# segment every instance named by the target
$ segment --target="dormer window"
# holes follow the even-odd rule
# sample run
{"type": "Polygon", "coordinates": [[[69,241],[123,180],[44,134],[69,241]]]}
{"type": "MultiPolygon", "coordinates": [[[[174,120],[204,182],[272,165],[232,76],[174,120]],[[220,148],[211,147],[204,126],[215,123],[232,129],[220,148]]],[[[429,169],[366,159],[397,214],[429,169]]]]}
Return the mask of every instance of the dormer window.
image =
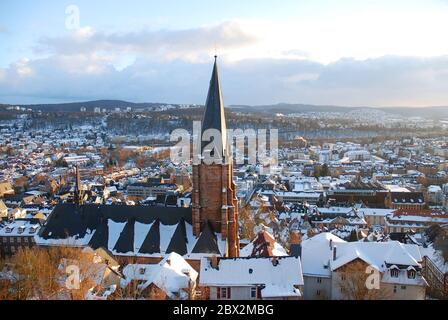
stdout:
{"type": "Polygon", "coordinates": [[[416,277],[416,271],[412,269],[410,270],[408,270],[407,273],[409,279],[415,279],[416,277]]]}
{"type": "Polygon", "coordinates": [[[145,274],[146,270],[146,268],[140,268],[140,274],[143,275],[145,274]]]}
{"type": "Polygon", "coordinates": [[[12,227],[6,227],[6,228],[5,232],[8,233],[12,233],[13,229],[12,227]]]}
{"type": "Polygon", "coordinates": [[[18,229],[18,234],[22,234],[25,230],[25,227],[24,226],[20,226],[18,229]]]}
{"type": "Polygon", "coordinates": [[[391,275],[391,277],[398,278],[399,274],[399,269],[395,267],[396,268],[392,268],[390,271],[391,275]]]}

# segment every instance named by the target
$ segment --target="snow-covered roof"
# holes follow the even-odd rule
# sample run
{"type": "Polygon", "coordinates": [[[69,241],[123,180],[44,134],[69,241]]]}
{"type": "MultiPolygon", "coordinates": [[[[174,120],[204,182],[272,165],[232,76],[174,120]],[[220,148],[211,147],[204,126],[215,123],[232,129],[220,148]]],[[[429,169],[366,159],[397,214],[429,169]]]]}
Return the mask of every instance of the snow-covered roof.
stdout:
{"type": "Polygon", "coordinates": [[[422,254],[423,256],[427,256],[437,267],[442,273],[448,273],[448,261],[445,261],[445,260],[442,254],[442,252],[443,251],[434,249],[433,245],[432,244],[425,248],[421,248],[422,254]]]}
{"type": "MultiPolygon", "coordinates": [[[[154,253],[141,253],[140,250],[144,242],[154,223],[146,223],[135,222],[133,237],[133,245],[128,252],[122,252],[117,249],[117,244],[125,229],[127,222],[115,222],[111,219],[107,220],[108,230],[107,249],[111,251],[114,255],[121,256],[163,257],[164,257],[175,234],[178,229],[180,223],[185,223],[186,247],[187,251],[184,257],[191,259],[199,259],[204,256],[208,256],[208,254],[202,253],[192,253],[199,238],[194,236],[191,224],[186,222],[182,222],[172,225],[165,225],[160,223],[158,227],[160,237],[159,244],[159,251],[154,253]]],[[[57,245],[64,244],[70,246],[85,246],[89,245],[94,235],[99,230],[88,230],[83,237],[74,236],[64,239],[45,239],[37,235],[35,237],[36,243],[40,245],[57,245]]],[[[216,234],[216,242],[220,253],[225,252],[226,241],[221,238],[221,234],[216,234]]]]}
{"type": "Polygon", "coordinates": [[[33,236],[37,233],[40,228],[40,224],[39,223],[35,221],[25,220],[15,220],[14,222],[8,223],[2,227],[0,225],[0,236],[33,236]]]}
{"type": "Polygon", "coordinates": [[[388,216],[388,218],[387,218],[389,222],[403,222],[407,221],[416,222],[425,222],[444,223],[448,223],[448,215],[445,216],[447,217],[428,216],[407,214],[405,215],[396,215],[388,216]]]}
{"type": "Polygon", "coordinates": [[[428,190],[428,193],[435,193],[442,192],[442,190],[440,186],[436,185],[430,185],[427,190],[428,190]]]}
{"type": "Polygon", "coordinates": [[[281,197],[287,197],[306,198],[318,198],[322,195],[320,193],[316,192],[303,192],[285,191],[277,191],[276,194],[281,197]]]}
{"type": "Polygon", "coordinates": [[[405,245],[397,241],[391,241],[387,242],[349,242],[337,244],[336,249],[336,260],[330,259],[330,266],[332,271],[333,271],[350,262],[356,259],[360,259],[364,261],[381,272],[383,272],[387,269],[387,265],[400,265],[420,267],[421,256],[416,245],[405,245]]]}
{"type": "Polygon", "coordinates": [[[264,286],[262,293],[262,297],[299,296],[300,292],[293,287],[304,285],[300,258],[288,256],[275,258],[263,257],[239,258],[229,258],[219,259],[217,268],[212,267],[209,259],[205,258],[201,259],[200,275],[200,284],[206,286],[264,286]]]}
{"type": "Polygon", "coordinates": [[[325,233],[321,233],[303,241],[302,244],[302,263],[303,273],[306,275],[312,275],[330,277],[331,271],[328,266],[330,260],[332,256],[332,251],[330,246],[330,242],[333,244],[344,243],[346,242],[344,240],[330,233],[326,232],[325,233]]]}
{"type": "Polygon", "coordinates": [[[317,209],[319,213],[324,214],[348,214],[353,212],[353,208],[351,207],[328,207],[330,208],[324,207],[318,207],[317,209]]]}
{"type": "Polygon", "coordinates": [[[288,255],[285,249],[277,242],[276,242],[274,237],[270,233],[266,231],[261,231],[253,241],[240,250],[239,257],[260,256],[266,256],[267,253],[271,256],[286,256],[288,255]]]}
{"type": "Polygon", "coordinates": [[[391,209],[373,208],[361,208],[358,210],[358,214],[365,217],[366,216],[379,216],[384,217],[390,215],[392,215],[395,209],[391,209]]]}
{"type": "Polygon", "coordinates": [[[178,208],[143,206],[106,205],[86,205],[79,207],[68,204],[55,207],[45,225],[35,237],[36,245],[55,245],[90,246],[95,249],[103,246],[115,255],[125,256],[162,257],[171,252],[179,253],[186,258],[199,260],[202,256],[223,255],[226,250],[226,240],[222,238],[220,233],[215,233],[209,225],[205,225],[198,237],[194,236],[191,221],[191,208],[178,208]]]}
{"type": "Polygon", "coordinates": [[[399,185],[389,184],[385,184],[384,187],[390,191],[393,192],[409,192],[411,191],[407,188],[399,185]]]}
{"type": "Polygon", "coordinates": [[[128,264],[123,270],[123,274],[125,278],[121,283],[121,287],[125,287],[133,280],[138,280],[142,283],[138,285],[138,290],[144,290],[152,283],[165,292],[170,299],[176,296],[180,298],[188,298],[188,294],[181,289],[188,289],[190,281],[195,282],[199,274],[178,254],[173,252],[168,255],[158,264],[153,265],[141,264],[128,264]]]}

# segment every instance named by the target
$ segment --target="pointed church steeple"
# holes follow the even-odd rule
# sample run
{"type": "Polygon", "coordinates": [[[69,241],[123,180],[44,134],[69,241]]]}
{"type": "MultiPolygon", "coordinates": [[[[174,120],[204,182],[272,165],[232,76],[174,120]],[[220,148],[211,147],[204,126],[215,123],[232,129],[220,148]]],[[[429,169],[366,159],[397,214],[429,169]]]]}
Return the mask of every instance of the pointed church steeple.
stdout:
{"type": "MultiPolygon", "coordinates": [[[[227,154],[225,152],[227,148],[227,137],[226,122],[224,108],[224,104],[222,96],[218,70],[217,60],[217,56],[215,54],[215,60],[214,64],[211,78],[206,102],[205,107],[205,111],[204,116],[202,122],[202,128],[201,137],[205,131],[209,129],[214,129],[218,130],[221,134],[222,149],[223,149],[221,154],[224,156],[227,154]]],[[[210,143],[208,142],[202,142],[202,150],[210,143]]]]}
{"type": "MultiPolygon", "coordinates": [[[[203,161],[193,165],[192,172],[193,183],[192,206],[192,218],[193,234],[199,238],[198,244],[201,238],[220,234],[221,239],[226,241],[226,247],[225,252],[218,252],[223,255],[231,257],[238,257],[239,253],[238,216],[238,203],[236,195],[236,188],[233,178],[233,164],[231,160],[231,150],[227,143],[227,133],[224,107],[218,71],[216,55],[206,103],[201,132],[202,139],[208,139],[203,135],[207,129],[215,129],[220,133],[219,138],[216,132],[210,134],[212,142],[206,141],[202,146],[202,152],[219,161],[210,163],[203,161]],[[224,159],[220,159],[208,149],[213,147],[215,151],[220,143],[224,159]],[[221,140],[218,145],[214,142],[216,137],[221,140]]],[[[210,247],[209,250],[216,250],[210,247]]]]}

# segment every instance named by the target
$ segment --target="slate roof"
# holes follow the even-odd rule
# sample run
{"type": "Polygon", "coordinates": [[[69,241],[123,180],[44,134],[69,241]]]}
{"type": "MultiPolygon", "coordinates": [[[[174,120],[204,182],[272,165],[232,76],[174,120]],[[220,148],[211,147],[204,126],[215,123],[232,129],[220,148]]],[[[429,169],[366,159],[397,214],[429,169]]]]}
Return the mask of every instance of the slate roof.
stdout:
{"type": "Polygon", "coordinates": [[[183,255],[187,254],[187,245],[188,239],[187,239],[185,223],[183,219],[181,219],[181,220],[178,224],[176,229],[173,235],[166,251],[166,253],[176,252],[177,253],[181,255],[183,255]]]}
{"type": "Polygon", "coordinates": [[[134,250],[134,232],[135,220],[134,218],[130,218],[121,232],[121,233],[113,249],[115,251],[119,253],[124,253],[133,252],[134,250]]]}
{"type": "Polygon", "coordinates": [[[140,248],[139,253],[147,254],[151,254],[160,252],[160,230],[159,226],[161,221],[157,218],[152,225],[142,244],[140,248]]]}
{"type": "Polygon", "coordinates": [[[193,234],[191,223],[191,208],[183,208],[148,206],[104,205],[94,205],[88,204],[81,206],[68,203],[57,205],[50,215],[36,240],[37,244],[43,245],[54,244],[66,244],[68,239],[73,238],[74,242],[69,244],[85,246],[89,246],[95,249],[103,247],[118,255],[151,255],[162,256],[171,252],[175,252],[183,256],[198,254],[212,254],[221,255],[225,253],[225,240],[221,239],[220,234],[215,233],[211,225],[207,225],[197,239],[193,234]]]}
{"type": "MultiPolygon", "coordinates": [[[[221,138],[222,146],[223,150],[221,154],[225,156],[224,150],[226,149],[227,139],[227,134],[224,107],[218,71],[217,60],[215,55],[215,60],[212,75],[210,82],[209,89],[205,106],[205,111],[204,116],[202,120],[202,134],[209,129],[215,129],[221,132],[221,138]]],[[[206,141],[202,143],[202,151],[210,142],[206,141]]]]}
{"type": "Polygon", "coordinates": [[[199,237],[198,241],[197,241],[195,246],[193,249],[192,253],[201,253],[201,252],[214,254],[219,253],[219,250],[215,233],[213,232],[213,228],[210,223],[205,223],[205,224],[199,237]]]}

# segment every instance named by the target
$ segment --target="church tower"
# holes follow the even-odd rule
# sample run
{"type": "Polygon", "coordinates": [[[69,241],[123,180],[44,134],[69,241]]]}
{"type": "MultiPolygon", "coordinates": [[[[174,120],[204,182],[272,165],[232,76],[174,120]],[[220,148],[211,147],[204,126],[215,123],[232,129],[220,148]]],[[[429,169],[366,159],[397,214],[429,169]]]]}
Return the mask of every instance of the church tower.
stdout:
{"type": "MultiPolygon", "coordinates": [[[[228,148],[227,133],[225,115],[217,64],[216,55],[202,122],[202,129],[201,136],[207,129],[214,129],[219,131],[221,140],[219,144],[222,148],[221,153],[228,160],[221,163],[206,164],[201,158],[199,164],[193,164],[193,178],[192,213],[193,232],[196,237],[206,228],[211,228],[215,233],[220,233],[223,240],[225,239],[227,243],[227,249],[226,256],[233,257],[238,257],[239,253],[238,218],[238,207],[233,178],[233,162],[228,148]]],[[[201,142],[202,150],[207,143],[201,142]]]]}

